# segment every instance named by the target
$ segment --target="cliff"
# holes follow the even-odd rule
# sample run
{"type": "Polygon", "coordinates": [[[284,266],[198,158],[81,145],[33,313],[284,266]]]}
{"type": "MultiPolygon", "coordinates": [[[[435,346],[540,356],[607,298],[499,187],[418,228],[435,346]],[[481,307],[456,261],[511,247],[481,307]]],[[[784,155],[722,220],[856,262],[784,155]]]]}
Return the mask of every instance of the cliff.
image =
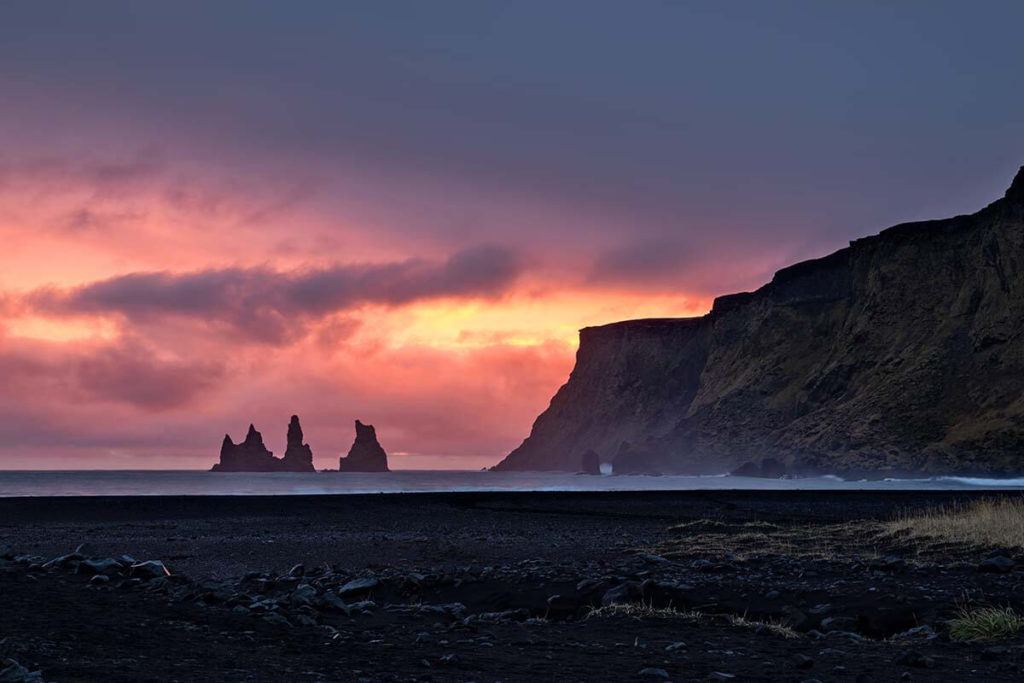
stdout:
{"type": "Polygon", "coordinates": [[[283,459],[276,458],[271,451],[266,448],[261,433],[255,429],[254,425],[250,424],[245,440],[238,444],[234,444],[230,436],[226,434],[222,443],[219,462],[212,467],[211,472],[314,472],[311,448],[302,442],[303,436],[298,417],[292,415],[287,434],[287,449],[283,459]]]}
{"type": "Polygon", "coordinates": [[[592,449],[617,472],[717,473],[774,458],[790,471],[850,474],[921,473],[1018,474],[1024,471],[1024,174],[1023,168],[1004,197],[973,215],[895,226],[825,257],[784,268],[758,291],[719,297],[708,314],[699,318],[626,321],[582,330],[575,368],[523,443],[495,467],[500,470],[576,470],[582,454],[592,449]]]}
{"type": "Polygon", "coordinates": [[[339,458],[339,472],[385,472],[389,471],[386,453],[377,440],[375,429],[372,425],[365,425],[358,420],[355,420],[356,437],[347,455],[339,458]]]}

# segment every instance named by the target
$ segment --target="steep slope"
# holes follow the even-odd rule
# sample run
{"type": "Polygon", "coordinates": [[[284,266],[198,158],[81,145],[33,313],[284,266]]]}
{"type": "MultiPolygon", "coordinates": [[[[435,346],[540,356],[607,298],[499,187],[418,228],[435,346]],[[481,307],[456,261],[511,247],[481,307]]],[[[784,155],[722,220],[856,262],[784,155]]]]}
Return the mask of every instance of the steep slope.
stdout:
{"type": "Polygon", "coordinates": [[[708,315],[693,319],[628,321],[582,330],[575,369],[522,444],[495,468],[575,470],[583,453],[592,448],[618,471],[725,472],[744,462],[775,458],[793,470],[847,473],[1024,473],[1024,168],[1004,197],[974,215],[897,226],[855,242],[830,256],[785,268],[757,292],[720,297],[708,315]]]}

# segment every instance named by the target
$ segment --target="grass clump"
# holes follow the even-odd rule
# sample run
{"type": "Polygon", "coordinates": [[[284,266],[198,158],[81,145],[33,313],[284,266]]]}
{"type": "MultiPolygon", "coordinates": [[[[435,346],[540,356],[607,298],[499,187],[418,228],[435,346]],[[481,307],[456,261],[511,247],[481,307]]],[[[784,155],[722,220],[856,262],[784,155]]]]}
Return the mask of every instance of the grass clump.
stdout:
{"type": "Polygon", "coordinates": [[[979,500],[966,505],[960,504],[905,515],[890,523],[890,531],[906,533],[912,537],[925,537],[973,545],[1016,547],[1024,548],[1024,498],[998,498],[979,500]]]}
{"type": "Polygon", "coordinates": [[[630,603],[606,605],[599,608],[590,608],[584,619],[607,617],[622,616],[638,619],[650,618],[698,620],[701,616],[699,612],[681,612],[671,607],[655,607],[651,604],[642,602],[638,603],[630,603]]]}
{"type": "Polygon", "coordinates": [[[955,618],[950,621],[950,636],[953,640],[962,641],[976,641],[993,640],[1011,637],[1019,633],[1024,626],[1024,619],[1009,607],[1001,607],[971,608],[963,607],[955,618]]]}
{"type": "Polygon", "coordinates": [[[798,633],[788,626],[783,623],[774,621],[761,621],[748,619],[746,616],[735,615],[731,615],[727,618],[730,625],[738,627],[752,629],[758,632],[765,632],[785,638],[790,639],[795,639],[801,637],[798,633]]]}

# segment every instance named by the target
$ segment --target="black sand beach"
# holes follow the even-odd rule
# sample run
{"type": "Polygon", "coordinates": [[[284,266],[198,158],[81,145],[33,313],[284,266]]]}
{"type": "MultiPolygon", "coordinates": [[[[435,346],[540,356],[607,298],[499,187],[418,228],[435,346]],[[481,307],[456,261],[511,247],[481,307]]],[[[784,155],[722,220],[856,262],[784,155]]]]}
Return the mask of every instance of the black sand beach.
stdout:
{"type": "Polygon", "coordinates": [[[947,624],[964,605],[1024,607],[1024,560],[1016,550],[914,538],[893,531],[887,522],[910,511],[1016,493],[747,492],[445,494],[261,497],[27,498],[0,501],[0,653],[54,681],[224,680],[513,681],[673,680],[894,681],[1018,680],[1024,665],[1024,640],[1019,636],[983,644],[953,641],[947,624]],[[162,560],[172,575],[153,578],[145,569],[131,570],[125,553],[138,560],[162,560]],[[43,566],[85,544],[78,555],[43,566]],[[118,566],[84,559],[118,559],[118,566]]]}

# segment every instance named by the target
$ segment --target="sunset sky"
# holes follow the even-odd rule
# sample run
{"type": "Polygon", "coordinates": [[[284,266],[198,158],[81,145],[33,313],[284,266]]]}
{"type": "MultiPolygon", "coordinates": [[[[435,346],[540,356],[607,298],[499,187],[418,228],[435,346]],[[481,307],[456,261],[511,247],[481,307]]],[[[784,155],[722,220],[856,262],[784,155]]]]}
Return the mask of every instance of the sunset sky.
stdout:
{"type": "Polygon", "coordinates": [[[1001,194],[1024,159],[1024,69],[1024,13],[1022,3],[868,2],[616,2],[2,2],[0,9],[0,468],[200,468],[214,463],[225,430],[238,440],[253,421],[275,454],[282,455],[288,416],[299,413],[319,467],[334,466],[353,438],[353,419],[374,423],[395,468],[474,468],[493,464],[520,441],[572,367],[578,328],[632,317],[702,315],[717,294],[757,287],[785,264],[823,254],[894,223],[974,211],[1001,194]]]}

